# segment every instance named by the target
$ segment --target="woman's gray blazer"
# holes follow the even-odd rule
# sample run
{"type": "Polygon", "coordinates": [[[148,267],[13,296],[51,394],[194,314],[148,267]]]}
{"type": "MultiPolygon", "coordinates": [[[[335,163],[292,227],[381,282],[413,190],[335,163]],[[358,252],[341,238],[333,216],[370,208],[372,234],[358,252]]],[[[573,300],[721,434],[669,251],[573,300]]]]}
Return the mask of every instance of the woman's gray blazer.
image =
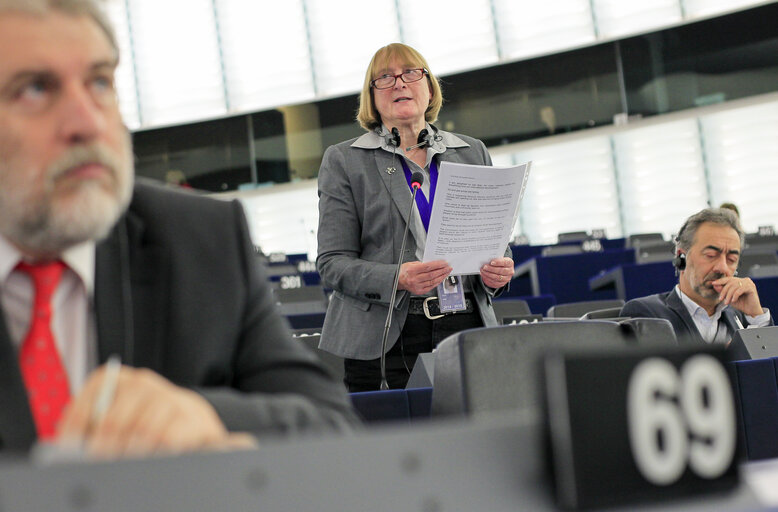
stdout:
{"type": "MultiPolygon", "coordinates": [[[[333,290],[321,335],[320,348],[342,357],[354,359],[374,359],[380,357],[382,336],[405,224],[412,197],[400,163],[400,153],[394,161],[391,153],[379,147],[364,147],[359,137],[330,147],[325,152],[318,178],[319,218],[317,268],[324,286],[333,290]],[[397,172],[389,172],[392,166],[397,172]]],[[[483,143],[470,137],[437,131],[442,138],[438,143],[446,145],[445,152],[436,156],[438,162],[447,161],[491,166],[491,159],[483,143]]],[[[486,326],[498,325],[490,300],[495,293],[483,284],[479,276],[469,276],[480,314],[486,326]]],[[[410,294],[406,291],[398,291],[386,349],[391,348],[398,338],[407,315],[410,294]]],[[[402,262],[415,260],[420,233],[416,222],[412,222],[402,262]]]]}

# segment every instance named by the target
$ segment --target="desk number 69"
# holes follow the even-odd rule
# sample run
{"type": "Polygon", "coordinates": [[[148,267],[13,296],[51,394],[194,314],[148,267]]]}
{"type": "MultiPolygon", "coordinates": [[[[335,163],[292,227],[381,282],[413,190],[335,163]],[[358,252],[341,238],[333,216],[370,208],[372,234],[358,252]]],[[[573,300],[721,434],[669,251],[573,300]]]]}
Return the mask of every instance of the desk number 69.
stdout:
{"type": "Polygon", "coordinates": [[[710,355],[701,354],[690,357],[678,370],[667,360],[654,357],[641,361],[630,376],[627,398],[627,409],[631,449],[639,472],[650,482],[657,485],[669,485],[681,478],[688,464],[689,469],[701,478],[714,479],[725,473],[732,463],[736,446],[736,427],[732,392],[728,377],[721,363],[710,355]]]}

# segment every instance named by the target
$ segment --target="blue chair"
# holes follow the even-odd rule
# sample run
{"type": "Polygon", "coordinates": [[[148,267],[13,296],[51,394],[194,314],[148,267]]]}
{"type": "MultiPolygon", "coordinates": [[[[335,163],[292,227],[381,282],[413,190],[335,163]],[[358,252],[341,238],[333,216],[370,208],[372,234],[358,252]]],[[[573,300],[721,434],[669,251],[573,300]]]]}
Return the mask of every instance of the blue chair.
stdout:
{"type": "Polygon", "coordinates": [[[742,426],[742,444],[746,457],[750,460],[755,460],[778,457],[778,358],[770,358],[757,360],[737,361],[732,364],[732,370],[733,382],[737,399],[739,420],[742,426]]]}
{"type": "Polygon", "coordinates": [[[405,390],[391,390],[351,393],[350,398],[353,405],[361,417],[366,423],[401,422],[409,423],[420,419],[429,418],[431,404],[432,388],[417,388],[405,390]]]}
{"type": "Polygon", "coordinates": [[[625,263],[634,263],[635,259],[634,249],[628,249],[612,249],[599,252],[589,252],[574,254],[533,258],[515,267],[514,278],[511,282],[511,289],[517,283],[529,281],[531,288],[531,295],[554,294],[558,303],[575,302],[589,300],[596,300],[615,299],[616,295],[613,289],[589,290],[589,279],[605,270],[625,263]]]}

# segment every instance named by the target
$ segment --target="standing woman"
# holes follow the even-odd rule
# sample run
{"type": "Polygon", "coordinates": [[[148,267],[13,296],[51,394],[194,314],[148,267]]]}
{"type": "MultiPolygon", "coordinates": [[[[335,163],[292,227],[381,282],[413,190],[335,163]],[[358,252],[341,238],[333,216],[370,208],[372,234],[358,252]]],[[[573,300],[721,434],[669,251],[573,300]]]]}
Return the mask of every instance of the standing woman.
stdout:
{"type": "Polygon", "coordinates": [[[496,258],[481,268],[480,275],[448,277],[452,269],[445,260],[421,263],[439,165],[442,161],[491,165],[491,159],[483,143],[476,139],[443,131],[433,126],[442,104],[441,86],[424,59],[415,49],[403,44],[393,43],[378,50],[369,64],[360,98],[357,120],[368,133],[330,147],[325,152],[318,177],[319,215],[317,267],[324,286],[334,289],[322,330],[320,348],[345,358],[345,382],[351,392],[379,389],[381,344],[397,262],[402,259],[392,321],[387,342],[386,373],[390,388],[404,388],[418,353],[429,352],[444,338],[463,329],[497,325],[491,301],[509,282],[513,273],[513,262],[509,257],[496,258]],[[465,310],[440,315],[438,288],[447,278],[447,290],[461,286],[465,297],[465,310]],[[410,176],[417,171],[424,172],[424,184],[418,192],[404,255],[399,253],[411,201],[410,176]]]}

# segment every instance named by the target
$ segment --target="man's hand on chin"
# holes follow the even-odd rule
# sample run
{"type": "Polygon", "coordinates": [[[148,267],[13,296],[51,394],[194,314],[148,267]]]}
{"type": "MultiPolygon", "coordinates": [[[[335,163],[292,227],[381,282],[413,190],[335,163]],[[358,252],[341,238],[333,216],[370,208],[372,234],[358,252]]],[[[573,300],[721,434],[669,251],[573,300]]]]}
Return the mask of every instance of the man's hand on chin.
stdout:
{"type": "Polygon", "coordinates": [[[727,276],[711,282],[714,288],[719,294],[719,300],[725,304],[729,305],[749,316],[754,317],[762,314],[763,310],[759,298],[755,284],[750,278],[740,278],[727,276]]]}

